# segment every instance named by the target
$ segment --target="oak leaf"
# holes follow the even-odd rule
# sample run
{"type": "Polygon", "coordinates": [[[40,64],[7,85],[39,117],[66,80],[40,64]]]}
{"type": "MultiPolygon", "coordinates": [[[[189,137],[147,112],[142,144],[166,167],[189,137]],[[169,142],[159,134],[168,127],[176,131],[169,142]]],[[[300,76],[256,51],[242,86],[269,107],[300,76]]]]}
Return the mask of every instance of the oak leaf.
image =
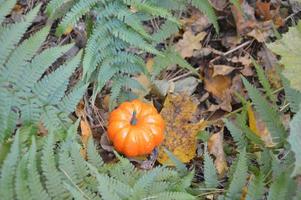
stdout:
{"type": "Polygon", "coordinates": [[[202,44],[200,42],[204,39],[207,34],[206,32],[201,32],[196,35],[195,35],[189,30],[183,34],[183,39],[180,40],[176,45],[176,49],[180,54],[183,58],[187,58],[192,56],[194,51],[194,50],[198,50],[202,48],[202,44]]]}

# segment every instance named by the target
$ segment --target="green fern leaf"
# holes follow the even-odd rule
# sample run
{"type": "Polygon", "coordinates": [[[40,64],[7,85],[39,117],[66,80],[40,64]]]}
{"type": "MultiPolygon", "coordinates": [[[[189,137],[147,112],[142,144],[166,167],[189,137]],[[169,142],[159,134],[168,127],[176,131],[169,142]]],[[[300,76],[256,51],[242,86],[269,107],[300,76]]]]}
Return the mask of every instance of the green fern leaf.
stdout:
{"type": "Polygon", "coordinates": [[[60,24],[57,29],[56,34],[59,36],[63,34],[69,26],[71,26],[73,27],[80,18],[84,15],[96,4],[98,0],[80,0],[79,2],[74,5],[71,9],[71,11],[67,13],[67,14],[62,20],[60,24]]]}
{"type": "Polygon", "coordinates": [[[0,23],[1,25],[3,21],[8,14],[9,14],[16,3],[18,1],[14,0],[4,0],[1,2],[0,13],[0,23]]]}
{"type": "Polygon", "coordinates": [[[244,187],[248,173],[247,161],[246,152],[245,150],[242,150],[239,155],[237,165],[236,163],[235,171],[232,177],[232,179],[227,192],[226,195],[226,199],[239,199],[241,195],[243,187],[244,187]]]}
{"type": "Polygon", "coordinates": [[[37,200],[49,200],[51,199],[49,195],[44,188],[41,182],[41,178],[38,171],[37,164],[36,147],[36,143],[34,138],[33,136],[32,143],[32,144],[29,151],[28,164],[27,168],[28,172],[28,184],[30,189],[31,197],[32,199],[37,200]]]}
{"type": "Polygon", "coordinates": [[[32,63],[28,64],[23,72],[23,76],[18,81],[18,87],[22,88],[22,90],[28,91],[32,90],[32,88],[34,85],[41,77],[47,68],[53,64],[57,59],[70,49],[73,45],[73,44],[63,46],[50,48],[45,50],[34,58],[31,62],[32,63]]]}
{"type": "Polygon", "coordinates": [[[288,188],[289,180],[290,177],[288,173],[283,173],[278,177],[277,177],[271,185],[267,199],[268,200],[286,200],[287,198],[287,192],[288,188]]]}
{"type": "Polygon", "coordinates": [[[45,77],[34,86],[34,93],[40,97],[42,101],[44,101],[48,102],[52,104],[57,104],[61,99],[64,95],[68,85],[68,79],[79,65],[82,53],[80,51],[73,59],[64,66],[62,66],[58,69],[49,75],[45,77]]]}
{"type": "Polygon", "coordinates": [[[242,130],[240,129],[234,124],[227,119],[225,119],[224,122],[227,128],[230,132],[230,133],[234,140],[239,150],[241,150],[247,146],[247,142],[245,136],[243,134],[242,130]]]}
{"type": "Polygon", "coordinates": [[[285,64],[285,68],[283,71],[283,75],[288,79],[290,83],[293,88],[299,91],[301,91],[301,82],[298,75],[301,74],[300,65],[301,67],[301,58],[300,60],[301,55],[299,50],[301,46],[301,23],[300,21],[296,27],[291,27],[288,32],[283,35],[282,39],[278,40],[277,40],[273,43],[267,44],[268,48],[275,53],[280,55],[281,57],[280,63],[281,62],[284,66],[285,64]]]}
{"type": "Polygon", "coordinates": [[[266,123],[267,127],[271,134],[275,143],[279,143],[284,141],[284,139],[286,136],[286,132],[284,127],[279,117],[279,115],[275,108],[271,107],[265,98],[261,96],[261,95],[258,90],[253,87],[245,78],[242,78],[243,81],[245,86],[246,87],[253,102],[257,111],[260,115],[262,120],[266,123]]]}
{"type": "Polygon", "coordinates": [[[295,160],[295,165],[294,170],[292,174],[292,176],[295,176],[301,174],[301,157],[300,152],[301,138],[300,134],[301,126],[300,120],[301,122],[301,111],[298,111],[298,112],[290,123],[290,134],[288,138],[288,142],[290,143],[292,151],[294,152],[296,161],[295,160]]]}
{"type": "Polygon", "coordinates": [[[37,6],[25,16],[24,21],[17,23],[14,24],[7,27],[0,32],[0,40],[2,48],[0,48],[0,70],[2,70],[4,62],[8,59],[7,58],[15,47],[27,29],[29,27],[36,16],[41,6],[37,6]]]}
{"type": "Polygon", "coordinates": [[[191,3],[194,6],[204,13],[208,18],[213,25],[217,33],[218,31],[219,33],[219,26],[217,20],[217,16],[213,8],[209,2],[208,0],[192,0],[191,3]]]}
{"type": "Polygon", "coordinates": [[[264,193],[265,184],[264,183],[264,177],[263,173],[261,173],[257,176],[252,176],[252,179],[248,187],[246,200],[261,200],[264,193]]]}
{"type": "Polygon", "coordinates": [[[61,188],[62,182],[63,184],[61,175],[56,166],[55,160],[56,162],[54,151],[54,135],[51,133],[49,133],[46,140],[44,145],[43,146],[42,156],[41,163],[43,174],[46,179],[45,184],[46,187],[48,192],[52,199],[58,199],[56,200],[62,199],[67,197],[63,194],[67,192],[66,191],[63,186],[61,188]]]}
{"type": "Polygon", "coordinates": [[[301,100],[301,92],[297,90],[292,88],[290,85],[289,81],[283,76],[281,76],[282,80],[284,86],[285,96],[289,103],[291,111],[295,113],[296,113],[300,110],[301,100]]]}
{"type": "Polygon", "coordinates": [[[20,44],[11,54],[11,55],[5,65],[5,68],[2,75],[0,75],[6,78],[4,80],[10,81],[11,80],[17,80],[21,75],[24,79],[23,69],[19,69],[28,63],[25,63],[32,58],[40,47],[48,34],[50,27],[45,27],[34,35],[20,44]]]}
{"type": "Polygon", "coordinates": [[[276,100],[273,94],[273,92],[271,88],[271,86],[266,76],[264,71],[261,66],[259,66],[257,62],[252,58],[252,63],[254,64],[258,77],[259,80],[264,89],[264,90],[266,93],[269,99],[273,102],[277,101],[276,100]]]}
{"type": "Polygon", "coordinates": [[[0,194],[1,198],[5,200],[9,200],[14,199],[14,184],[15,172],[20,155],[19,142],[19,131],[18,131],[14,139],[10,152],[7,156],[1,168],[0,185],[0,194]]]}
{"type": "Polygon", "coordinates": [[[212,159],[211,158],[207,150],[207,145],[205,146],[204,159],[204,175],[206,187],[211,188],[216,188],[218,185],[218,181],[217,172],[212,159]]]}
{"type": "Polygon", "coordinates": [[[31,197],[29,189],[27,183],[27,179],[28,175],[27,170],[28,154],[26,153],[27,154],[23,155],[18,165],[16,173],[15,185],[16,195],[17,199],[21,200],[26,199],[30,199],[31,197]]]}
{"type": "Polygon", "coordinates": [[[195,197],[187,193],[177,192],[161,192],[163,193],[159,193],[151,196],[149,198],[153,197],[153,198],[165,200],[192,200],[196,199],[195,197]]]}
{"type": "Polygon", "coordinates": [[[99,169],[104,163],[102,159],[99,155],[97,151],[96,150],[93,139],[90,137],[88,141],[87,153],[88,161],[89,163],[99,169]]]}

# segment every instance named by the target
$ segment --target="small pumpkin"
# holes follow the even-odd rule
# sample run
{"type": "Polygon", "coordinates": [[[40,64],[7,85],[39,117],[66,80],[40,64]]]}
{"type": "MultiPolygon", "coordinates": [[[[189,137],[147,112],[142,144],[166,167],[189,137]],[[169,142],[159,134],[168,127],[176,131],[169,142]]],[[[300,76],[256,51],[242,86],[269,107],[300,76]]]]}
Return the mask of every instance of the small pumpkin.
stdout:
{"type": "Polygon", "coordinates": [[[164,129],[165,127],[163,119],[157,111],[152,104],[144,103],[138,100],[134,100],[130,102],[125,102],[121,104],[118,108],[111,112],[109,117],[108,130],[107,128],[109,138],[113,143],[116,150],[124,154],[129,157],[139,156],[144,155],[150,154],[154,148],[162,142],[164,138],[164,129]]]}

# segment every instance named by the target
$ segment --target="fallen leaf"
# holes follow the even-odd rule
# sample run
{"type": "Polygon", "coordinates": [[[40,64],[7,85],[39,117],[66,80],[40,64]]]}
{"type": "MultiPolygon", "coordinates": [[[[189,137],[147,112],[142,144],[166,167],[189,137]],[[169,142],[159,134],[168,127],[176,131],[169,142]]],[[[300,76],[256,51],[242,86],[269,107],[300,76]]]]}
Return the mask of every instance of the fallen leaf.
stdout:
{"type": "Polygon", "coordinates": [[[267,1],[257,0],[256,3],[256,10],[259,15],[265,20],[270,20],[272,18],[270,8],[271,10],[271,1],[267,1]]]}
{"type": "Polygon", "coordinates": [[[225,65],[214,65],[213,68],[213,73],[212,77],[214,77],[218,75],[227,75],[231,73],[235,68],[231,66],[225,65]]]}
{"type": "Polygon", "coordinates": [[[278,64],[278,60],[276,56],[265,46],[257,53],[259,60],[260,58],[260,63],[265,69],[266,75],[273,88],[279,88],[282,86],[281,83],[281,79],[278,72],[277,73],[276,67],[278,64]]]}
{"type": "Polygon", "coordinates": [[[247,108],[248,114],[249,126],[252,131],[253,132],[262,139],[267,147],[272,147],[276,145],[277,144],[273,143],[272,137],[267,127],[264,122],[260,119],[259,114],[255,112],[250,104],[249,104],[247,108]]]}
{"type": "Polygon", "coordinates": [[[228,3],[228,1],[224,0],[209,0],[209,1],[213,7],[217,10],[222,11],[224,10],[228,3]]]}
{"type": "Polygon", "coordinates": [[[204,32],[199,33],[196,35],[193,34],[192,31],[188,30],[183,35],[183,39],[182,39],[177,43],[175,47],[176,49],[180,54],[183,58],[191,57],[193,55],[193,51],[196,50],[200,49],[202,48],[202,44],[200,42],[204,39],[207,34],[208,33],[204,32]]]}
{"type": "Polygon", "coordinates": [[[233,14],[234,20],[235,18],[237,32],[242,35],[243,35],[249,32],[255,28],[257,23],[256,21],[254,8],[250,6],[246,0],[239,0],[239,1],[241,8],[242,9],[238,9],[235,5],[230,6],[233,14]]]}
{"type": "Polygon", "coordinates": [[[193,77],[187,77],[185,78],[184,78],[174,82],[175,87],[174,88],[174,93],[184,93],[184,91],[187,95],[191,96],[197,87],[199,83],[199,80],[197,78],[193,77]]]}
{"type": "Polygon", "coordinates": [[[92,134],[92,133],[89,123],[86,118],[82,118],[80,122],[81,132],[81,139],[83,146],[80,151],[81,155],[86,159],[87,155],[87,146],[89,138],[92,134]]]}
{"type": "Polygon", "coordinates": [[[159,147],[159,152],[158,161],[162,164],[170,165],[174,165],[167,155],[164,150],[165,148],[172,152],[181,162],[186,163],[195,157],[196,153],[196,142],[197,144],[196,136],[199,131],[205,128],[206,123],[203,119],[199,121],[194,118],[194,114],[196,114],[197,110],[197,105],[194,99],[188,95],[184,94],[179,95],[169,94],[166,98],[161,114],[164,120],[166,125],[165,138],[163,142],[159,147]]]}
{"type": "Polygon", "coordinates": [[[235,56],[230,59],[227,60],[233,63],[239,63],[243,65],[243,69],[239,71],[245,76],[253,76],[254,74],[252,61],[249,55],[247,54],[246,54],[242,56],[235,56]]]}
{"type": "Polygon", "coordinates": [[[166,96],[168,94],[166,93],[173,92],[174,90],[174,82],[165,80],[155,80],[154,79],[153,84],[152,92],[158,96],[162,98],[166,96]]]}
{"type": "Polygon", "coordinates": [[[189,18],[185,18],[180,20],[183,25],[184,28],[185,26],[185,30],[189,30],[189,29],[195,32],[201,32],[203,31],[210,26],[210,24],[208,18],[201,12],[197,9],[192,8],[191,12],[191,16],[189,18]]]}
{"type": "Polygon", "coordinates": [[[217,170],[220,175],[223,176],[225,172],[226,172],[228,168],[227,164],[223,147],[223,129],[217,133],[214,134],[209,138],[208,143],[208,149],[209,153],[215,156],[215,160],[214,162],[217,170]]]}
{"type": "Polygon", "coordinates": [[[229,76],[226,76],[219,75],[209,78],[205,78],[204,81],[204,88],[215,97],[219,99],[222,99],[224,96],[225,91],[231,87],[231,80],[229,76]]]}

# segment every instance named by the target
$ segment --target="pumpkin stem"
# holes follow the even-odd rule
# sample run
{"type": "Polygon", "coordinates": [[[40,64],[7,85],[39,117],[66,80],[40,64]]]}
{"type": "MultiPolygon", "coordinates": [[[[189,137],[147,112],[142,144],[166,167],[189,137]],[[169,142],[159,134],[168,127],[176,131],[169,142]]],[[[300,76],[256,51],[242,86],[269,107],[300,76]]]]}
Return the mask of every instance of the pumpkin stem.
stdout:
{"type": "Polygon", "coordinates": [[[132,125],[136,125],[137,124],[136,111],[133,111],[133,113],[130,123],[132,125]]]}

